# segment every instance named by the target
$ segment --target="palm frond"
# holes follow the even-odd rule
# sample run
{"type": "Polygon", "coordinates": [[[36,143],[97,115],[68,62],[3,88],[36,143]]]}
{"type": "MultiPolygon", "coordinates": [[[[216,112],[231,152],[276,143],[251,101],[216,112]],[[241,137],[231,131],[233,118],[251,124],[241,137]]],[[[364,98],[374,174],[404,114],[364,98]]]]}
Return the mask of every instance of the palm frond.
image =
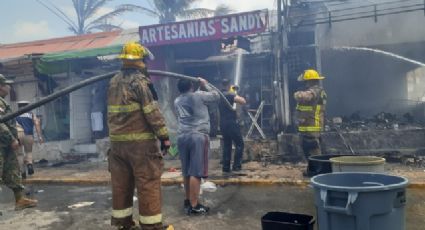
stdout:
{"type": "Polygon", "coordinates": [[[154,10],[155,6],[153,2],[153,0],[147,0],[149,7],[151,7],[152,10],[153,8],[154,10]]]}
{"type": "Polygon", "coordinates": [[[114,10],[99,17],[95,19],[89,23],[85,26],[85,30],[89,27],[94,25],[104,23],[109,19],[111,19],[129,10],[126,9],[124,8],[118,8],[114,10]]]}
{"type": "Polygon", "coordinates": [[[85,17],[87,18],[90,14],[94,6],[97,2],[97,0],[86,0],[85,3],[85,9],[86,9],[84,14],[84,18],[85,17]]]}
{"type": "MultiPolygon", "coordinates": [[[[85,8],[84,17],[87,19],[91,17],[101,8],[109,1],[112,1],[110,0],[93,0],[95,1],[91,3],[90,7],[87,7],[89,6],[88,4],[86,9],[85,8]]],[[[85,1],[87,2],[87,0],[82,0],[85,1]]]]}
{"type": "Polygon", "coordinates": [[[79,33],[81,33],[82,29],[84,26],[84,13],[83,4],[82,4],[84,0],[72,0],[73,4],[73,6],[75,10],[77,17],[77,25],[79,33]]]}
{"type": "Polygon", "coordinates": [[[75,34],[79,34],[77,28],[75,27],[70,26],[69,25],[68,30],[75,34]]]}
{"type": "Polygon", "coordinates": [[[168,3],[164,2],[168,0],[154,0],[154,4],[156,9],[157,9],[158,12],[162,12],[162,13],[167,11],[167,4],[168,3]]]}
{"type": "Polygon", "coordinates": [[[147,13],[149,16],[158,17],[159,15],[160,14],[156,11],[152,9],[146,8],[148,7],[143,7],[138,5],[130,4],[122,4],[118,6],[117,5],[116,9],[121,9],[119,8],[125,9],[130,12],[134,12],[138,11],[143,13],[147,13]]]}
{"type": "Polygon", "coordinates": [[[184,19],[192,19],[196,18],[207,17],[213,15],[215,11],[210,9],[202,8],[197,8],[193,9],[190,9],[182,11],[176,14],[180,17],[184,19]]]}

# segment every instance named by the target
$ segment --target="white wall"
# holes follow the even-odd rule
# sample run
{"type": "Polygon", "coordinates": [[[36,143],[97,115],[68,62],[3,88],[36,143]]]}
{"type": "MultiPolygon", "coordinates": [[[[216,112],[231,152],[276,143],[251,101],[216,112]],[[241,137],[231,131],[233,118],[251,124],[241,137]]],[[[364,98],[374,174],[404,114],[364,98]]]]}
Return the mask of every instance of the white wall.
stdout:
{"type": "MultiPolygon", "coordinates": [[[[87,86],[75,91],[70,94],[70,139],[74,141],[75,144],[84,143],[89,143],[91,140],[91,126],[90,109],[91,87],[87,86]]],[[[71,84],[74,84],[83,79],[74,77],[71,84]]]]}
{"type": "Polygon", "coordinates": [[[18,109],[17,108],[16,102],[19,101],[24,100],[32,102],[36,102],[39,96],[38,84],[38,79],[36,78],[32,75],[23,75],[25,76],[20,76],[15,79],[14,80],[13,89],[16,93],[16,101],[10,103],[14,106],[14,109],[18,109]]]}
{"type": "Polygon", "coordinates": [[[408,99],[412,101],[420,101],[425,102],[425,67],[421,67],[409,72],[406,76],[407,80],[407,85],[408,99]]]}

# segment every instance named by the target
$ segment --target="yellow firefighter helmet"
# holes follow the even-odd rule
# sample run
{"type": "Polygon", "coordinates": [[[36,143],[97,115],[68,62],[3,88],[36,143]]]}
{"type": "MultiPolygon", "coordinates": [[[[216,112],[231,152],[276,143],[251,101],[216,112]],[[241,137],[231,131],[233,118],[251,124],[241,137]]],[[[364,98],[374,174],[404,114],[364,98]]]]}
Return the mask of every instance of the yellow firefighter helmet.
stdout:
{"type": "Polygon", "coordinates": [[[305,70],[303,74],[302,74],[298,77],[298,81],[302,81],[315,80],[321,80],[326,78],[320,75],[317,71],[312,69],[307,69],[309,70],[305,70]]]}
{"type": "Polygon", "coordinates": [[[123,46],[121,54],[119,56],[120,59],[133,60],[140,60],[145,58],[146,57],[150,57],[148,58],[152,59],[151,56],[152,55],[148,49],[137,42],[133,42],[128,42],[123,46]]]}
{"type": "Polygon", "coordinates": [[[236,85],[231,85],[229,89],[229,92],[233,93],[237,93],[237,92],[239,89],[240,88],[236,85]]]}

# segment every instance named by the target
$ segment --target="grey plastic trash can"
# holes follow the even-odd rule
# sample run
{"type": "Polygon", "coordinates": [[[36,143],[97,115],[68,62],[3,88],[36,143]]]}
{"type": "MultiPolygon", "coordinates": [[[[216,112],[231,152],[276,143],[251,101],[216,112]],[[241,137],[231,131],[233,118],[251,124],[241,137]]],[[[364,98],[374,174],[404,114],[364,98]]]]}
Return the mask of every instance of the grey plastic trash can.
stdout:
{"type": "Polygon", "coordinates": [[[348,173],[338,173],[324,174],[313,177],[311,180],[315,193],[315,202],[317,213],[318,230],[405,230],[405,211],[407,179],[402,177],[373,173],[369,173],[347,172],[348,173]]]}

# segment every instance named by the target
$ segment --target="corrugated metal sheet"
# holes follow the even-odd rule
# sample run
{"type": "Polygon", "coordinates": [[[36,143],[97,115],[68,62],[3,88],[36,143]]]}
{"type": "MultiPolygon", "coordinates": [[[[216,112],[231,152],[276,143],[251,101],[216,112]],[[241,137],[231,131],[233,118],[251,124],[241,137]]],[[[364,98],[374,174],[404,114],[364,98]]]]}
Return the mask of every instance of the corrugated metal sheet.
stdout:
{"type": "Polygon", "coordinates": [[[114,31],[110,32],[106,32],[96,33],[84,35],[59,38],[30,42],[20,43],[5,45],[0,45],[0,59],[8,59],[12,58],[21,57],[25,55],[36,54],[41,54],[58,52],[65,51],[98,48],[110,45],[119,35],[122,31],[114,31]]]}

